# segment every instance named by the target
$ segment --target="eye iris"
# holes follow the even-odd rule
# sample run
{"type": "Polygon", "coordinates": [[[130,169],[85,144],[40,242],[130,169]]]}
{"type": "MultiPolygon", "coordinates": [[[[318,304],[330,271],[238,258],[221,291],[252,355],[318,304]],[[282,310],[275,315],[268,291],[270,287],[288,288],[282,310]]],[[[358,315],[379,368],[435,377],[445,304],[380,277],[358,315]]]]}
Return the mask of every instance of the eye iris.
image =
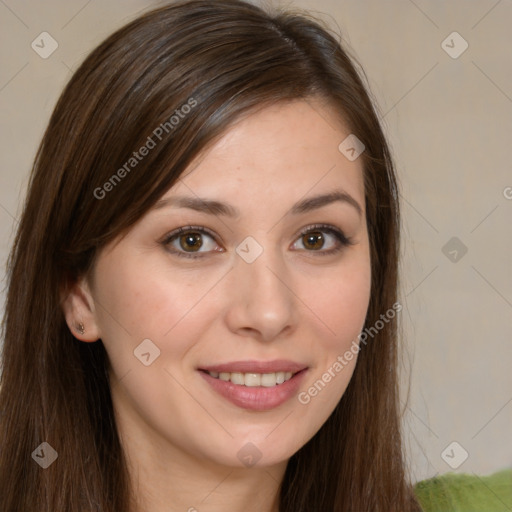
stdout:
{"type": "Polygon", "coordinates": [[[315,249],[322,249],[324,242],[324,238],[322,232],[311,232],[303,235],[303,243],[306,248],[315,249]]]}
{"type": "Polygon", "coordinates": [[[200,233],[193,233],[189,232],[180,236],[180,245],[182,249],[186,250],[190,250],[190,248],[193,253],[200,249],[203,243],[201,237],[200,233]]]}

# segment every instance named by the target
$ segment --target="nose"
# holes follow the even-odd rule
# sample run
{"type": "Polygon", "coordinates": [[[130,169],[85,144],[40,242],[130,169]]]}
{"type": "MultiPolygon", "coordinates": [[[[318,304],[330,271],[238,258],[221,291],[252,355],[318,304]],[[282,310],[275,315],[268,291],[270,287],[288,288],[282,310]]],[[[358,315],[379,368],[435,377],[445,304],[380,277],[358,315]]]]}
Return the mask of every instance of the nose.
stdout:
{"type": "Polygon", "coordinates": [[[293,290],[292,276],[282,259],[277,254],[271,255],[269,251],[264,251],[253,263],[248,263],[241,258],[237,257],[226,289],[229,299],[229,305],[226,315],[226,323],[231,331],[240,335],[250,336],[263,341],[272,341],[285,333],[289,334],[296,328],[297,312],[297,298],[293,290]]]}

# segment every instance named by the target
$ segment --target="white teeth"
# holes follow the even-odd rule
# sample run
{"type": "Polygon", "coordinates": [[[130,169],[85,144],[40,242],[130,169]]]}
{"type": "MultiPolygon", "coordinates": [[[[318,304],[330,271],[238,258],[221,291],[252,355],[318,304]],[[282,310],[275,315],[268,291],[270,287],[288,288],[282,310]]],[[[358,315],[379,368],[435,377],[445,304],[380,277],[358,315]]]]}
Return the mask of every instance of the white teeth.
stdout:
{"type": "Polygon", "coordinates": [[[292,372],[282,372],[259,374],[261,373],[250,373],[232,372],[234,373],[208,371],[208,374],[213,377],[225,381],[230,381],[234,384],[239,385],[244,385],[247,387],[272,387],[283,383],[292,377],[292,372]]]}
{"type": "MultiPolygon", "coordinates": [[[[268,374],[262,374],[261,377],[260,382],[261,380],[261,386],[267,387],[271,387],[277,385],[275,384],[280,384],[283,382],[279,382],[277,373],[272,373],[268,374]]],[[[281,373],[283,372],[278,372],[281,373]]]]}
{"type": "Polygon", "coordinates": [[[277,384],[282,384],[285,380],[285,372],[277,372],[276,375],[276,380],[277,384]]]}
{"type": "MultiPolygon", "coordinates": [[[[244,381],[243,384],[248,387],[254,387],[261,386],[262,375],[261,374],[253,373],[246,373],[244,377],[244,381]]],[[[232,377],[232,382],[236,383],[232,377]]]]}
{"type": "Polygon", "coordinates": [[[231,376],[231,382],[238,385],[244,385],[244,375],[241,373],[234,372],[230,374],[231,376]]]}

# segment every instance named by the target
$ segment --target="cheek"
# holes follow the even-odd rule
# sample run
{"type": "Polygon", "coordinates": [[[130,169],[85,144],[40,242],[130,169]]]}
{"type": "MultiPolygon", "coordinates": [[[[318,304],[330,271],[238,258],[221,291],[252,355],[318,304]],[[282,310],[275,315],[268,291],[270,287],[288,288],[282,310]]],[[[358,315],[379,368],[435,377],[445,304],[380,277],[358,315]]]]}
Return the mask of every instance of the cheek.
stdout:
{"type": "Polygon", "coordinates": [[[177,320],[193,298],[187,296],[187,287],[180,286],[176,280],[170,287],[160,271],[128,261],[124,261],[113,267],[100,268],[98,274],[102,279],[100,293],[96,295],[99,305],[98,311],[101,327],[108,328],[122,329],[134,336],[160,335],[168,330],[177,320]]]}
{"type": "MultiPolygon", "coordinates": [[[[149,339],[161,351],[161,355],[167,355],[174,360],[180,360],[190,348],[191,340],[198,339],[204,326],[204,322],[210,310],[213,314],[214,305],[210,304],[208,296],[202,297],[214,284],[219,276],[203,274],[200,280],[192,279],[190,274],[173,271],[172,275],[164,266],[157,268],[138,259],[131,259],[126,255],[122,258],[111,258],[115,265],[109,262],[99,263],[96,268],[95,281],[98,285],[94,295],[96,306],[96,316],[100,329],[101,337],[117,375],[125,374],[135,363],[140,364],[134,357],[134,352],[144,340],[149,339]],[[197,317],[197,311],[201,311],[201,318],[197,317]]],[[[155,359],[155,365],[159,366],[164,358],[155,359]]]]}
{"type": "Polygon", "coordinates": [[[333,343],[340,341],[346,340],[347,335],[359,334],[363,326],[369,301],[370,289],[370,281],[365,279],[360,275],[356,276],[351,276],[335,286],[331,285],[330,289],[323,298],[322,310],[327,322],[334,334],[331,338],[333,343]]]}
{"type": "Polygon", "coordinates": [[[309,295],[309,304],[314,312],[312,343],[309,348],[311,353],[315,353],[315,363],[310,376],[304,384],[298,397],[299,401],[305,408],[304,414],[308,414],[310,418],[314,418],[315,425],[311,425],[312,431],[326,420],[344,393],[350,381],[357,362],[359,341],[358,337],[364,325],[370,297],[371,283],[371,269],[369,256],[366,251],[361,251],[348,262],[323,280],[315,279],[315,292],[309,295]]]}
{"type": "Polygon", "coordinates": [[[355,257],[351,263],[340,267],[337,271],[325,276],[322,280],[316,278],[313,282],[314,292],[309,294],[309,299],[312,309],[318,317],[318,328],[324,332],[323,343],[325,353],[332,357],[332,350],[339,351],[350,345],[352,341],[356,340],[363,327],[370,298],[371,282],[371,270],[369,258],[364,251],[360,257],[355,257]]]}

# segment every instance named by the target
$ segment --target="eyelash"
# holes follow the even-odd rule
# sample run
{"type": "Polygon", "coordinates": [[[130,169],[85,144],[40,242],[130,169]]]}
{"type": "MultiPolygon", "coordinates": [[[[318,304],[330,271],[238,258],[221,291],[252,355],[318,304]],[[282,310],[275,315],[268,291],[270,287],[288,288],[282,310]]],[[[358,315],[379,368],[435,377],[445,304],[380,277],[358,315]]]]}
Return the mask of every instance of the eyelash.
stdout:
{"type": "MultiPolygon", "coordinates": [[[[314,224],[304,229],[297,235],[296,240],[310,233],[317,231],[333,235],[338,242],[338,246],[332,249],[325,251],[321,250],[313,251],[315,250],[305,251],[315,253],[320,256],[328,256],[339,252],[344,248],[354,244],[353,240],[345,235],[341,230],[330,225],[324,224],[314,224]]],[[[204,255],[212,251],[190,253],[173,249],[175,248],[170,249],[170,244],[173,240],[181,235],[191,232],[203,234],[206,234],[215,240],[215,236],[213,232],[207,228],[200,226],[185,226],[174,230],[165,236],[161,243],[173,254],[185,258],[198,259],[204,257],[204,255]]]]}

